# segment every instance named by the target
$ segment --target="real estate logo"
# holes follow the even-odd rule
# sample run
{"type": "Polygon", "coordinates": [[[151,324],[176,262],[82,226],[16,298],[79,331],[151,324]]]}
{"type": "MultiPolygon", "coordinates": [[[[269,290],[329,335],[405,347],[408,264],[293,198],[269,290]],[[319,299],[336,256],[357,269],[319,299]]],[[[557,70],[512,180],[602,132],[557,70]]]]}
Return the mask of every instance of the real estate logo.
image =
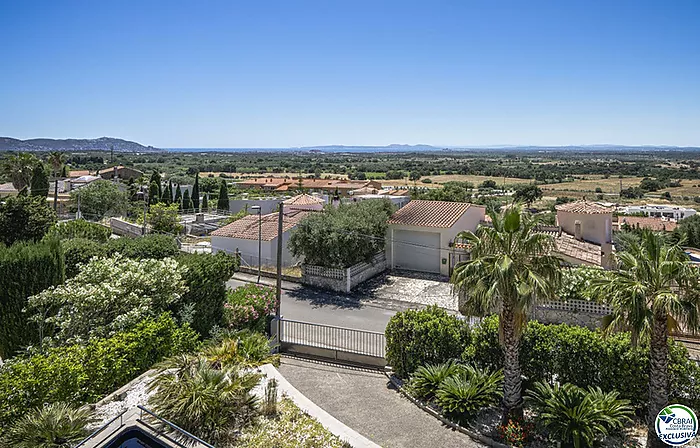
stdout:
{"type": "Polygon", "coordinates": [[[690,442],[696,437],[698,430],[698,420],[692,409],[682,405],[674,404],[666,407],[657,415],[655,426],[658,437],[665,443],[672,446],[681,446],[690,442]]]}

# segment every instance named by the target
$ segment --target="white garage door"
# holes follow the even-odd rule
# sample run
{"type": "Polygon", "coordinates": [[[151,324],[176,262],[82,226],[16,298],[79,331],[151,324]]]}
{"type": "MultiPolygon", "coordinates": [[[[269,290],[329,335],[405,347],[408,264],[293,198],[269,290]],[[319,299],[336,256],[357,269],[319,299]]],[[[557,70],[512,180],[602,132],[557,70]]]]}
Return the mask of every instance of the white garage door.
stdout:
{"type": "Polygon", "coordinates": [[[440,234],[432,232],[425,232],[402,230],[395,230],[393,235],[394,264],[395,268],[427,272],[440,273],[440,234]]]}

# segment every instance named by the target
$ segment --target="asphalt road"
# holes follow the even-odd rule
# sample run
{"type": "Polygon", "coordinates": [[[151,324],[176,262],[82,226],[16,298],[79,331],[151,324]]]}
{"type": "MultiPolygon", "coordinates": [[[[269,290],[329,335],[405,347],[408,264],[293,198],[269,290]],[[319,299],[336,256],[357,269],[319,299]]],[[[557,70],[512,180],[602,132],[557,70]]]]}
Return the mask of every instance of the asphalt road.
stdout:
{"type": "MultiPolygon", "coordinates": [[[[384,332],[386,325],[391,317],[398,311],[413,307],[393,301],[365,300],[361,298],[341,295],[331,292],[293,285],[289,285],[289,289],[282,291],[281,312],[283,316],[288,319],[380,332],[384,332]]],[[[232,279],[226,283],[229,288],[234,288],[246,284],[246,280],[232,279]]]]}

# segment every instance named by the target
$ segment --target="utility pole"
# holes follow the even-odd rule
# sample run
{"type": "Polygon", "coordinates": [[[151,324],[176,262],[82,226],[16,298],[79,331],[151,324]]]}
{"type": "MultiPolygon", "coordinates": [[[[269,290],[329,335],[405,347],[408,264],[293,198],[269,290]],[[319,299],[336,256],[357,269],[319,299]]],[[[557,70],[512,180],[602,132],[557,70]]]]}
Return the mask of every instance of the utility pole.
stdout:
{"type": "Polygon", "coordinates": [[[80,208],[80,195],[81,197],[80,189],[78,189],[77,208],[76,219],[81,219],[82,217],[81,211],[80,208]]]}
{"type": "Polygon", "coordinates": [[[282,269],[283,235],[283,202],[280,202],[279,207],[278,224],[277,247],[277,265],[276,288],[276,301],[275,315],[278,320],[280,318],[281,296],[282,269]]]}

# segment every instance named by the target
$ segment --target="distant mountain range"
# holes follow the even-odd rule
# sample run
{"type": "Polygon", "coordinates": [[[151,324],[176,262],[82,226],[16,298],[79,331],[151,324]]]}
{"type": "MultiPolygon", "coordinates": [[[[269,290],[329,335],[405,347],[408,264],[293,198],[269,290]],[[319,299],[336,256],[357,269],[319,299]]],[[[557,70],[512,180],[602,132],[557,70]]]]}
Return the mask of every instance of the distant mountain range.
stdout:
{"type": "Polygon", "coordinates": [[[108,151],[113,148],[115,152],[148,152],[161,151],[163,150],[150,146],[145,146],[135,142],[116,138],[104,137],[93,139],[55,139],[43,138],[23,140],[7,137],[0,137],[0,151],[71,151],[69,152],[103,150],[108,151]]]}

